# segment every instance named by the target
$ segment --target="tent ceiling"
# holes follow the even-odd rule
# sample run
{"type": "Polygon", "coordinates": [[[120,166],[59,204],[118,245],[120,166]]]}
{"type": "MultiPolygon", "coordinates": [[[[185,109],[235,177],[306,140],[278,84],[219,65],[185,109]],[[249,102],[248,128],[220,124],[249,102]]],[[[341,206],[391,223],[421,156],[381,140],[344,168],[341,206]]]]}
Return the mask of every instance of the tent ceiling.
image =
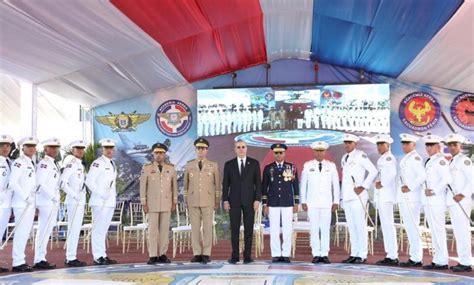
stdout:
{"type": "Polygon", "coordinates": [[[311,58],[328,63],[353,68],[361,68],[367,71],[404,79],[474,93],[474,1],[448,0],[370,0],[338,1],[320,0],[248,0],[244,5],[238,0],[219,1],[215,0],[111,0],[63,0],[24,1],[16,0],[2,0],[0,4],[0,71],[32,81],[44,89],[64,97],[74,99],[84,104],[98,105],[114,101],[151,93],[157,90],[192,82],[283,58],[311,58]]]}

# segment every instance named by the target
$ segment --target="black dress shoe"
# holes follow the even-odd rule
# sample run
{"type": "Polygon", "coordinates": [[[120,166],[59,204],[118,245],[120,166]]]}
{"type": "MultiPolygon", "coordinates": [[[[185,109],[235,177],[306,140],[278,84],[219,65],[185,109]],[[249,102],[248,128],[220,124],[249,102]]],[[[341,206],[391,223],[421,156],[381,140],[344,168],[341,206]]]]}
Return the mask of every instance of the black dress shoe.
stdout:
{"type": "Polygon", "coordinates": [[[99,257],[98,259],[94,260],[94,265],[109,265],[108,261],[103,257],[99,257]]]}
{"type": "Polygon", "coordinates": [[[162,255],[158,258],[160,263],[171,263],[171,261],[166,255],[162,255]]]}
{"type": "Polygon", "coordinates": [[[291,263],[291,261],[289,257],[283,257],[283,261],[281,262],[286,263],[291,263]]]}
{"type": "Polygon", "coordinates": [[[326,263],[324,264],[329,264],[331,263],[328,257],[329,256],[324,256],[319,258],[319,262],[326,263]]]}
{"type": "Polygon", "coordinates": [[[12,267],[12,272],[32,272],[33,270],[34,269],[30,266],[26,264],[22,264],[22,265],[12,267]]]}
{"type": "Polygon", "coordinates": [[[424,269],[431,270],[443,270],[448,269],[448,265],[440,265],[433,262],[431,264],[423,266],[422,268],[424,269]]]}
{"type": "Polygon", "coordinates": [[[346,259],[341,261],[343,263],[354,263],[354,262],[356,258],[357,257],[350,256],[346,259]]]}
{"type": "Polygon", "coordinates": [[[243,262],[245,264],[249,264],[254,262],[254,260],[250,258],[245,258],[243,262]]]}
{"type": "Polygon", "coordinates": [[[72,260],[70,261],[66,260],[64,263],[66,267],[83,267],[87,265],[86,262],[79,261],[78,259],[74,259],[76,260],[72,260]]]}
{"type": "Polygon", "coordinates": [[[148,265],[153,265],[159,262],[158,259],[158,257],[150,257],[148,261],[147,262],[148,265]]]}
{"type": "Polygon", "coordinates": [[[399,260],[397,259],[385,258],[381,260],[380,260],[375,263],[377,265],[394,266],[398,265],[399,264],[399,260]]]}
{"type": "Polygon", "coordinates": [[[322,257],[316,256],[314,257],[313,258],[311,262],[315,264],[320,262],[320,258],[322,257]]]}
{"type": "Polygon", "coordinates": [[[459,264],[455,266],[452,266],[450,269],[454,272],[470,272],[472,271],[472,267],[470,266],[459,264]]]}
{"type": "Polygon", "coordinates": [[[6,268],[0,267],[0,273],[3,273],[8,272],[10,271],[6,268]]]}
{"type": "Polygon", "coordinates": [[[272,257],[272,263],[279,263],[280,261],[280,257],[272,257]]]}
{"type": "Polygon", "coordinates": [[[211,260],[210,261],[210,256],[206,255],[202,255],[201,263],[204,264],[206,264],[210,262],[211,260]]]}
{"type": "Polygon", "coordinates": [[[193,256],[193,257],[190,262],[193,263],[198,263],[202,261],[202,256],[200,255],[197,255],[193,256]]]}
{"type": "Polygon", "coordinates": [[[353,263],[356,264],[362,264],[366,263],[367,259],[359,258],[361,257],[356,257],[353,263]]]}
{"type": "Polygon", "coordinates": [[[409,259],[405,262],[401,262],[400,261],[399,266],[404,267],[420,267],[422,266],[422,262],[417,262],[413,261],[410,259],[409,259]]]}
{"type": "Polygon", "coordinates": [[[228,263],[233,264],[237,264],[239,261],[239,259],[231,258],[229,260],[228,258],[228,263]]]}
{"type": "Polygon", "coordinates": [[[33,268],[36,269],[41,269],[48,270],[55,269],[56,267],[56,265],[48,262],[44,260],[34,264],[33,268]]]}
{"type": "Polygon", "coordinates": [[[113,260],[107,257],[105,257],[105,259],[108,263],[109,264],[117,264],[117,261],[115,260],[113,260]]]}

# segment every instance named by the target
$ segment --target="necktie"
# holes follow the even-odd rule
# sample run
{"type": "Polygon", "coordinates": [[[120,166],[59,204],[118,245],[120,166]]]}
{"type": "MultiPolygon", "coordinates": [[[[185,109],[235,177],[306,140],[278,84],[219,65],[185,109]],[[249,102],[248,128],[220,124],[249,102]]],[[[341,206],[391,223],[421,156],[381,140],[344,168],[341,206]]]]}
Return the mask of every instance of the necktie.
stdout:
{"type": "Polygon", "coordinates": [[[160,172],[162,172],[162,169],[163,167],[160,163],[158,166],[160,172]]]}
{"type": "Polygon", "coordinates": [[[201,172],[202,168],[202,161],[199,161],[198,164],[199,169],[201,172]]]}
{"type": "Polygon", "coordinates": [[[242,176],[244,169],[244,164],[243,159],[241,159],[240,169],[240,173],[242,176]]]}
{"type": "Polygon", "coordinates": [[[347,162],[349,155],[350,154],[346,154],[345,161],[346,162],[347,162]]]}
{"type": "Polygon", "coordinates": [[[278,169],[281,170],[282,166],[279,162],[278,167],[278,169]]]}
{"type": "Polygon", "coordinates": [[[32,159],[31,162],[34,167],[35,165],[35,163],[32,159]]]}
{"type": "Polygon", "coordinates": [[[6,161],[8,165],[8,168],[11,169],[11,163],[9,159],[7,157],[6,161]]]}
{"type": "Polygon", "coordinates": [[[323,163],[319,162],[319,170],[321,173],[322,169],[322,164],[323,163]]]}
{"type": "Polygon", "coordinates": [[[428,158],[425,163],[424,166],[425,164],[425,168],[428,162],[429,162],[431,158],[428,158]]]}
{"type": "Polygon", "coordinates": [[[112,160],[110,161],[111,163],[114,171],[115,173],[115,166],[112,160]]]}

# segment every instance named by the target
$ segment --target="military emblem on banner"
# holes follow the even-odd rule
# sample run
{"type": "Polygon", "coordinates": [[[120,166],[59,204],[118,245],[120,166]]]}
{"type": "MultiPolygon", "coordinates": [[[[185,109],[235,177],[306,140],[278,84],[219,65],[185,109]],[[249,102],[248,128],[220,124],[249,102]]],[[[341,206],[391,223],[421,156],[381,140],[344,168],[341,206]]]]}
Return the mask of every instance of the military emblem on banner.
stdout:
{"type": "Polygon", "coordinates": [[[145,122],[151,118],[151,114],[140,114],[136,111],[127,114],[123,112],[119,114],[114,114],[109,111],[109,115],[101,116],[96,116],[96,120],[101,124],[111,127],[113,132],[125,132],[136,131],[138,125],[145,122]]]}
{"type": "Polygon", "coordinates": [[[170,100],[165,102],[159,106],[156,112],[155,121],[158,128],[161,132],[168,136],[173,137],[177,137],[182,135],[186,133],[190,128],[192,124],[192,116],[191,109],[184,102],[177,100],[170,100]]]}
{"type": "Polygon", "coordinates": [[[463,93],[457,96],[456,96],[451,105],[451,115],[453,120],[456,124],[463,129],[470,131],[474,131],[474,94],[470,93],[463,93]]]}
{"type": "Polygon", "coordinates": [[[440,105],[438,101],[430,94],[425,92],[414,92],[409,94],[401,101],[399,109],[399,115],[400,119],[405,126],[412,130],[417,131],[425,131],[432,128],[438,123],[440,116],[440,105]]]}

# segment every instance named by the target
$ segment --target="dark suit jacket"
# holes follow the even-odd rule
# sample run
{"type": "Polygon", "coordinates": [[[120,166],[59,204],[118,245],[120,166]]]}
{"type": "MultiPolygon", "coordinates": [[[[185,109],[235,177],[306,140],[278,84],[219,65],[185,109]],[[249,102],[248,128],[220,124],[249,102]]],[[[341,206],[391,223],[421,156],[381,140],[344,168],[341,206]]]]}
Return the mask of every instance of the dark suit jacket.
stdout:
{"type": "Polygon", "coordinates": [[[243,174],[240,176],[239,170],[238,159],[236,158],[230,160],[225,163],[223,179],[222,196],[223,201],[229,201],[231,206],[252,206],[254,201],[260,201],[262,196],[261,183],[261,179],[259,162],[253,158],[247,157],[246,159],[246,163],[243,174]]]}

